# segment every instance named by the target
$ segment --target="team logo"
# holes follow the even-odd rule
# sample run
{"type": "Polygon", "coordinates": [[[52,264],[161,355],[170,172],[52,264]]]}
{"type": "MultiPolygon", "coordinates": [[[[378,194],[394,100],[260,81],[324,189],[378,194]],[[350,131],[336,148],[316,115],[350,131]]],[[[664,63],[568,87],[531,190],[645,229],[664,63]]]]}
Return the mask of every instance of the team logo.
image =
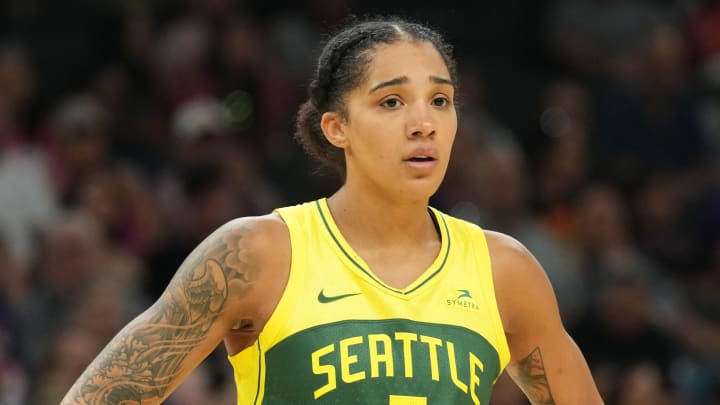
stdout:
{"type": "Polygon", "coordinates": [[[471,291],[464,289],[457,289],[451,297],[446,299],[446,305],[449,307],[462,309],[474,311],[478,311],[479,307],[477,303],[473,297],[471,291]]]}
{"type": "Polygon", "coordinates": [[[335,295],[329,296],[324,293],[324,289],[319,293],[317,298],[319,302],[324,304],[333,302],[346,298],[358,295],[362,294],[360,293],[350,293],[338,295],[335,295]]]}

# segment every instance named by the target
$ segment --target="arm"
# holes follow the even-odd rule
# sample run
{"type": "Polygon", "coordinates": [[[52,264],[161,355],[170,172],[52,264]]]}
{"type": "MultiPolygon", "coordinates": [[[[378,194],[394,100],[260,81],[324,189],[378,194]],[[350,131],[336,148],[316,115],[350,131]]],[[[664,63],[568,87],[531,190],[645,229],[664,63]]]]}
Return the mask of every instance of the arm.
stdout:
{"type": "Polygon", "coordinates": [[[518,242],[502,234],[486,232],[491,255],[497,300],[507,337],[511,356],[508,372],[515,382],[534,405],[546,405],[603,404],[582,353],[562,325],[554,293],[546,275],[534,257],[518,242]]]}
{"type": "Polygon", "coordinates": [[[257,220],[243,219],[226,224],[211,235],[192,252],[181,266],[163,294],[153,305],[131,322],[113,338],[75,383],[62,401],[62,405],[81,404],[160,403],[218,344],[240,318],[245,316],[257,300],[257,282],[260,268],[254,246],[259,232],[257,220]]]}

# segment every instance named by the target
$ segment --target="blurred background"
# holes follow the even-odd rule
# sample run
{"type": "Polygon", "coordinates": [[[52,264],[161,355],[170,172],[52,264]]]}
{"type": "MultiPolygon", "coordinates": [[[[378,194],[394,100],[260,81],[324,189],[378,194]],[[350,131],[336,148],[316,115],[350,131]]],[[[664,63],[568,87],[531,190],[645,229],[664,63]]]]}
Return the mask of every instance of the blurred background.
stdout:
{"type": "MultiPolygon", "coordinates": [[[[326,0],[284,1],[188,0],[5,0],[0,3],[0,405],[57,404],[70,385],[119,328],[155,300],[192,247],[219,225],[234,217],[269,213],[273,208],[329,195],[339,184],[305,156],[292,138],[295,109],[306,98],[306,87],[325,34],[352,14],[402,14],[436,26],[455,44],[461,75],[460,125],[453,162],[433,206],[491,229],[509,233],[525,243],[543,264],[555,288],[566,327],[584,351],[607,405],[720,404],[720,0],[576,0],[432,1],[326,0]]],[[[168,399],[167,404],[236,403],[231,371],[222,346],[168,399]]],[[[501,377],[492,404],[527,404],[514,386],[501,377]]]]}

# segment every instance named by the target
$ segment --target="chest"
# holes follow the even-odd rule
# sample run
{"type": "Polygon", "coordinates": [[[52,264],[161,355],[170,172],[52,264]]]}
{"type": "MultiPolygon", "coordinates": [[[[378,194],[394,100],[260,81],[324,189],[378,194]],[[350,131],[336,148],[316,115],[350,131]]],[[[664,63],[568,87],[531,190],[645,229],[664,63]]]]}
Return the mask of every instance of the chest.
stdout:
{"type": "Polygon", "coordinates": [[[413,282],[422,277],[426,270],[432,267],[437,258],[441,248],[440,242],[422,248],[403,251],[395,250],[388,250],[356,249],[358,256],[362,258],[361,267],[364,266],[366,271],[371,273],[380,281],[384,284],[392,288],[400,290],[404,289],[413,284],[413,282]]]}

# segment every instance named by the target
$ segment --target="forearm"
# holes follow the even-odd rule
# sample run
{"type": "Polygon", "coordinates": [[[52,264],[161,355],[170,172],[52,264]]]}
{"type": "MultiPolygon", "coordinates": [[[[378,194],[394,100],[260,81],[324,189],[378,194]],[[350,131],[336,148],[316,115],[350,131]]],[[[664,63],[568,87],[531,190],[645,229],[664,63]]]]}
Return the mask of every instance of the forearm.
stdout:
{"type": "Polygon", "coordinates": [[[180,372],[177,356],[165,357],[173,350],[171,344],[163,343],[163,340],[150,338],[148,327],[131,323],[122,330],[105,348],[88,367],[66,395],[61,404],[66,405],[93,404],[117,404],[127,401],[146,404],[160,403],[171,392],[171,383],[180,372]]]}
{"type": "Polygon", "coordinates": [[[208,345],[208,338],[211,322],[207,319],[181,324],[170,323],[167,318],[170,310],[163,308],[159,310],[152,308],[129,324],[119,333],[112,340],[94,360],[65,396],[62,405],[79,404],[119,404],[124,402],[148,404],[160,403],[207,354],[214,346],[208,345]]]}
{"type": "Polygon", "coordinates": [[[87,405],[136,403],[149,404],[159,403],[216,347],[233,325],[238,308],[234,306],[241,302],[250,289],[249,284],[255,276],[254,258],[249,254],[252,250],[245,241],[249,233],[249,227],[239,224],[218,231],[198,246],[182,265],[159,300],[116,335],[91,364],[66,395],[61,405],[87,405]]]}
{"type": "Polygon", "coordinates": [[[226,284],[221,267],[211,260],[180,275],[168,288],[159,301],[125,327],[121,332],[116,335],[91,364],[70,390],[63,401],[62,405],[79,404],[108,404],[133,403],[151,404],[158,403],[168,396],[181,380],[215,348],[224,335],[224,326],[218,321],[227,298],[226,284]]]}

